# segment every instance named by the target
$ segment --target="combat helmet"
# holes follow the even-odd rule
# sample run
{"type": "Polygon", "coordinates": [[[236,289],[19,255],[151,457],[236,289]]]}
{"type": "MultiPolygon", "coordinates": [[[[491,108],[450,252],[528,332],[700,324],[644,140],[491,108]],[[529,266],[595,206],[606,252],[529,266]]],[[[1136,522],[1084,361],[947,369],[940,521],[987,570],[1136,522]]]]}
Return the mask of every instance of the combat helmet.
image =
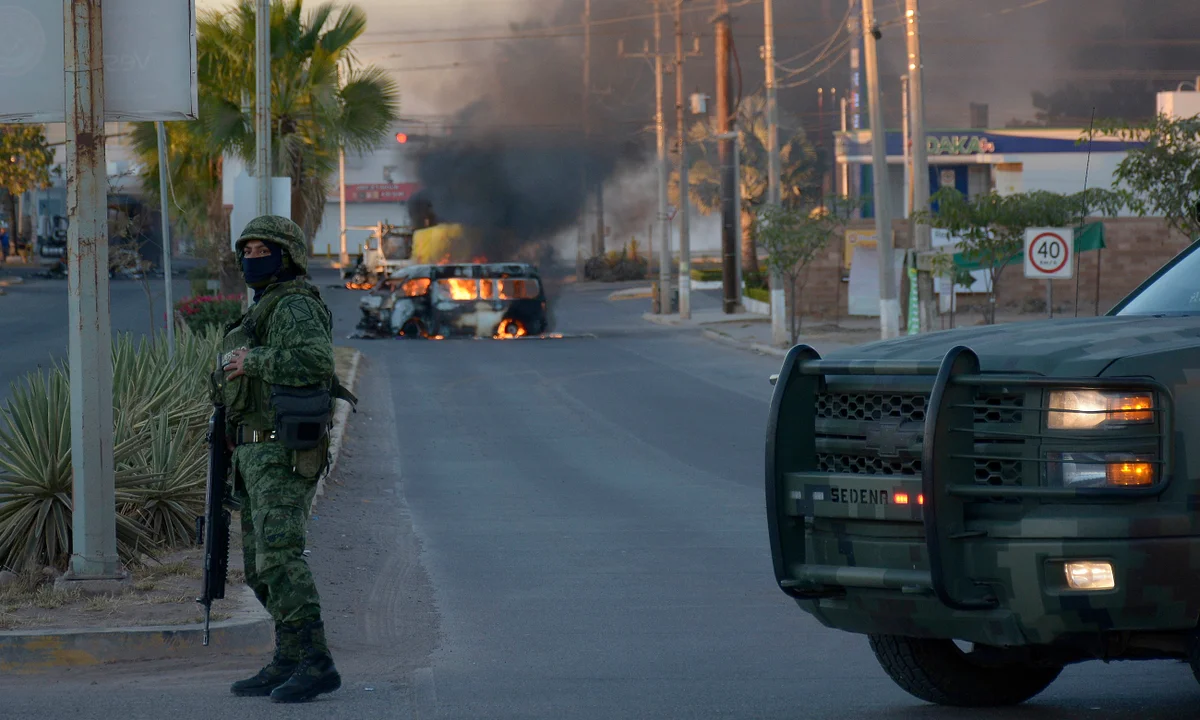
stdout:
{"type": "Polygon", "coordinates": [[[308,246],[302,230],[296,223],[285,217],[273,215],[264,215],[253,219],[244,228],[235,245],[239,257],[246,243],[252,239],[279,244],[290,258],[293,265],[300,274],[307,274],[308,264],[308,246]]]}

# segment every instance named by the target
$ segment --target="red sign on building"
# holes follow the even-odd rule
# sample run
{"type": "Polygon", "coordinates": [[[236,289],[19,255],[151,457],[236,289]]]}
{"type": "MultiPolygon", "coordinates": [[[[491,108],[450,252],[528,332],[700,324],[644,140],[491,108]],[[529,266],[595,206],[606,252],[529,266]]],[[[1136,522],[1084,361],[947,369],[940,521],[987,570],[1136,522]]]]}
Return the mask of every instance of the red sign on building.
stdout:
{"type": "MultiPolygon", "coordinates": [[[[418,191],[418,185],[414,183],[381,183],[379,184],[349,184],[345,186],[347,203],[401,203],[406,202],[418,191]]],[[[335,194],[329,199],[335,202],[339,199],[335,189],[335,194]]]]}

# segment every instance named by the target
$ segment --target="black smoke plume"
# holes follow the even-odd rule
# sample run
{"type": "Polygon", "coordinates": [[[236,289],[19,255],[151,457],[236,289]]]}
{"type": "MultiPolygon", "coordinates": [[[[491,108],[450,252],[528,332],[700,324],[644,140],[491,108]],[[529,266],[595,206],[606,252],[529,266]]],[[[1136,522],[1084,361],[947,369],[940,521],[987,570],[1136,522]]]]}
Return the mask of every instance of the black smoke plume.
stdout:
{"type": "MultiPolygon", "coordinates": [[[[609,182],[625,168],[641,166],[653,150],[652,140],[602,102],[592,99],[588,110],[586,134],[582,104],[582,61],[576,41],[541,41],[500,45],[485,70],[442,96],[445,102],[469,100],[450,120],[446,136],[429,138],[417,155],[417,179],[422,189],[410,204],[410,216],[417,227],[435,222],[463,223],[482,232],[481,247],[471,250],[494,261],[527,260],[546,265],[554,261],[553,239],[575,228],[587,201],[595,196],[597,186],[609,182]]],[[[518,32],[538,32],[537,24],[512,28],[518,32]]],[[[587,227],[588,237],[595,227],[587,227]]]]}

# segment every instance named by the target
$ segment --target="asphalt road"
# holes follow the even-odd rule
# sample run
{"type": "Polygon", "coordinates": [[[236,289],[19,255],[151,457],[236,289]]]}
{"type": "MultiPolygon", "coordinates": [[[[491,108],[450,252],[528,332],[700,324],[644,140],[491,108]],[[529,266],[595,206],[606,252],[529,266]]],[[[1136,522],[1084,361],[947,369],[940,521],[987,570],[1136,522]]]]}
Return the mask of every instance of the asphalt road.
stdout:
{"type": "MultiPolygon", "coordinates": [[[[69,318],[67,280],[27,279],[24,283],[7,288],[6,294],[0,298],[0,401],[9,396],[11,382],[20,379],[25,373],[48,365],[56,359],[65,361],[68,341],[67,335],[69,318]]],[[[165,331],[165,312],[163,280],[158,278],[149,281],[150,297],[141,281],[123,279],[110,281],[110,298],[113,334],[132,333],[139,336],[151,332],[152,316],[155,329],[165,331]]],[[[174,278],[175,294],[186,292],[186,278],[174,278]]]]}
{"type": "MultiPolygon", "coordinates": [[[[227,695],[228,682],[259,667],[260,658],[218,658],[202,663],[139,664],[24,679],[0,677],[0,716],[7,718],[204,718],[243,716],[305,718],[588,718],[787,718],[1195,718],[1200,689],[1186,665],[1175,663],[1089,664],[1068,669],[1050,690],[1023,707],[1004,711],[968,712],[931,708],[902,693],[878,668],[864,638],[824,629],[774,587],[763,511],[762,448],[770,375],[779,363],[639,321],[648,301],[604,302],[608,291],[572,290],[560,299],[559,331],[596,334],[596,338],[503,342],[346,341],[365,351],[358,415],[353,416],[339,471],[312,523],[310,547],[344,688],[307,707],[283,707],[227,695]]],[[[354,324],[354,294],[328,291],[343,337],[354,324]]]]}

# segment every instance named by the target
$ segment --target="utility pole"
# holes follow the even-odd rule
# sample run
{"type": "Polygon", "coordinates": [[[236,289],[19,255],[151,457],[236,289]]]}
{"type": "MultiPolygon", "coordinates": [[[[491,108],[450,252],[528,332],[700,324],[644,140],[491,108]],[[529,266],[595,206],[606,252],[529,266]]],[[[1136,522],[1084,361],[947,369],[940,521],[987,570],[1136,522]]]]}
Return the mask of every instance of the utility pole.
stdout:
{"type": "MultiPolygon", "coordinates": [[[[735,230],[736,206],[732,159],[733,153],[732,140],[721,138],[718,142],[718,157],[720,170],[722,231],[721,240],[723,263],[723,312],[730,315],[736,312],[740,294],[735,286],[736,280],[736,268],[737,238],[735,230]]],[[[716,75],[717,135],[724,136],[731,132],[731,119],[732,109],[730,61],[731,23],[727,0],[718,0],[715,20],[716,28],[715,35],[716,75]]]]}
{"type": "Polygon", "coordinates": [[[901,75],[901,85],[902,117],[902,136],[904,171],[904,186],[905,198],[903,212],[903,218],[910,219],[912,210],[912,197],[911,156],[911,144],[909,119],[910,115],[908,94],[909,80],[908,75],[901,75]]]}
{"type": "MultiPolygon", "coordinates": [[[[778,115],[774,37],[773,0],[764,0],[764,53],[767,124],[768,183],[767,203],[777,207],[781,205],[781,163],[778,133],[778,115]]],[[[786,295],[783,276],[777,269],[772,269],[769,276],[771,330],[772,344],[782,346],[791,342],[786,316],[786,295]]]]}
{"type": "MultiPolygon", "coordinates": [[[[676,119],[677,127],[679,171],[678,175],[679,189],[679,246],[680,250],[679,269],[679,317],[685,320],[691,318],[690,299],[691,268],[690,247],[690,188],[687,145],[686,111],[684,89],[684,63],[689,53],[685,52],[683,42],[683,4],[685,0],[676,0],[674,20],[675,40],[676,119]]],[[[699,55],[698,45],[690,55],[699,55]]]]}
{"type": "Polygon", "coordinates": [[[874,188],[873,199],[876,222],[880,283],[881,339],[897,338],[899,332],[899,309],[898,292],[895,271],[890,194],[886,153],[886,128],[881,100],[879,77],[877,42],[874,12],[874,0],[862,0],[865,59],[869,99],[870,126],[872,139],[874,188]]]}
{"type": "Polygon", "coordinates": [[[64,33],[67,211],[69,220],[67,253],[69,298],[68,361],[70,387],[72,486],[72,542],[70,568],[63,581],[118,579],[122,577],[117,550],[113,442],[113,404],[110,308],[108,274],[107,191],[102,17],[100,3],[93,0],[64,0],[65,20],[64,33]]]}
{"type": "MultiPolygon", "coordinates": [[[[339,238],[340,242],[339,249],[339,266],[344,269],[349,265],[349,260],[347,248],[346,194],[345,177],[345,152],[344,141],[339,143],[339,229],[339,238]]],[[[338,64],[339,87],[343,85],[342,64],[338,64]]]]}
{"type": "MultiPolygon", "coordinates": [[[[914,212],[929,209],[930,184],[924,114],[923,71],[919,38],[919,17],[918,0],[906,0],[907,43],[912,145],[912,207],[914,212]]],[[[937,312],[932,273],[927,270],[921,270],[918,262],[918,290],[920,331],[925,332],[934,329],[937,312]]],[[[932,251],[931,229],[927,222],[917,222],[914,227],[914,247],[918,255],[932,251]]]]}
{"type": "MultiPolygon", "coordinates": [[[[840,194],[847,199],[850,195],[850,184],[849,180],[850,170],[850,165],[848,160],[841,163],[840,194]]],[[[844,136],[848,131],[848,99],[844,97],[840,99],[841,107],[841,131],[844,136]]]]}
{"type": "Polygon", "coordinates": [[[175,334],[172,277],[173,245],[170,232],[169,211],[169,166],[167,137],[164,124],[162,121],[156,123],[160,182],[161,228],[166,310],[167,318],[166,334],[169,359],[173,360],[175,348],[175,334]]]}
{"type": "Polygon", "coordinates": [[[585,0],[582,21],[584,29],[584,48],[582,58],[583,66],[581,119],[583,131],[583,139],[580,157],[580,178],[581,200],[576,258],[576,272],[577,282],[583,282],[585,278],[585,260],[584,249],[587,245],[586,219],[589,193],[588,178],[589,141],[590,137],[590,70],[591,48],[591,0],[585,0]]]}
{"type": "Polygon", "coordinates": [[[654,49],[652,54],[647,47],[639,54],[625,53],[623,41],[619,41],[619,56],[629,58],[642,58],[653,57],[655,65],[656,99],[655,124],[656,128],[657,164],[658,219],[661,236],[659,271],[659,309],[661,314],[670,314],[670,265],[671,261],[670,242],[671,228],[668,207],[668,182],[669,166],[667,156],[667,143],[664,110],[664,55],[661,48],[662,30],[662,0],[654,0],[654,49]]]}
{"type": "Polygon", "coordinates": [[[271,105],[270,42],[270,0],[256,0],[256,169],[258,197],[258,215],[272,214],[271,194],[272,167],[271,158],[271,105]]]}

